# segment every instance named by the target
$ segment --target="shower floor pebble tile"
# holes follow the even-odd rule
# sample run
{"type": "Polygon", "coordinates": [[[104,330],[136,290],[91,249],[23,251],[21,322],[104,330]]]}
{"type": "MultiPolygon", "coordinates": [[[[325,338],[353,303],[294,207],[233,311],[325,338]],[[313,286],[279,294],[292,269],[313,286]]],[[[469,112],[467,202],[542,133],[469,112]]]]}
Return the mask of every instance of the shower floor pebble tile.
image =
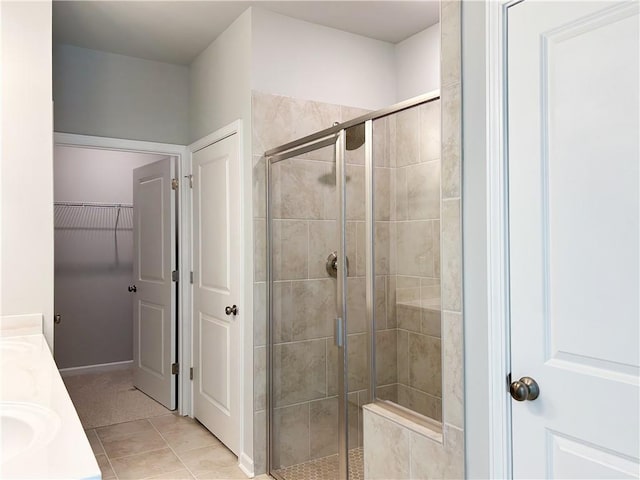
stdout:
{"type": "MultiPolygon", "coordinates": [[[[338,459],[336,454],[331,456],[317,459],[307,462],[286,467],[275,472],[281,477],[286,480],[330,480],[337,479],[338,459]]],[[[349,450],[349,480],[364,480],[363,449],[360,447],[349,450]]]]}

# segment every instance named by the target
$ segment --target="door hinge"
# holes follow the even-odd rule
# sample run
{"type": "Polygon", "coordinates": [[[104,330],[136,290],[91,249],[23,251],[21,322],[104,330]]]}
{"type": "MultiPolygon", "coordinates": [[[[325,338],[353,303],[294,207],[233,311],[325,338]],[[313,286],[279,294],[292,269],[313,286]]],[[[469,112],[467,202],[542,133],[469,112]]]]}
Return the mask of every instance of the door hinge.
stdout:
{"type": "Polygon", "coordinates": [[[171,186],[172,190],[178,190],[179,186],[179,182],[178,178],[173,178],[171,181],[171,186]]]}
{"type": "Polygon", "coordinates": [[[179,363],[175,362],[177,363],[172,363],[171,367],[171,371],[172,375],[176,375],[179,374],[179,363]]]}
{"type": "Polygon", "coordinates": [[[174,270],[173,272],[172,270],[171,278],[173,282],[178,282],[179,280],[179,272],[178,270],[174,270]]]}
{"type": "Polygon", "coordinates": [[[191,175],[185,175],[185,178],[187,178],[189,182],[189,187],[192,188],[193,188],[193,175],[189,174],[191,175]]]}
{"type": "Polygon", "coordinates": [[[193,284],[194,282],[194,273],[192,270],[190,273],[190,283],[193,284]]]}
{"type": "Polygon", "coordinates": [[[193,380],[194,376],[194,369],[192,366],[190,369],[190,380],[193,380]]]}
{"type": "Polygon", "coordinates": [[[506,389],[510,394],[510,386],[512,382],[511,381],[512,376],[511,372],[509,372],[506,377],[506,389]]]}

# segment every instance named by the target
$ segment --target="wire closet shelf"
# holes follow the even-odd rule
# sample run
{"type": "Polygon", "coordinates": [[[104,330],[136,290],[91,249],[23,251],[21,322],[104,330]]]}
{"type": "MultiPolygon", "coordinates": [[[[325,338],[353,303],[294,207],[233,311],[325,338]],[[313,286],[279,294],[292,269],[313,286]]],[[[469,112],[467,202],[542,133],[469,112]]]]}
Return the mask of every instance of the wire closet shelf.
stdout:
{"type": "Polygon", "coordinates": [[[113,230],[114,232],[120,230],[133,230],[133,205],[121,203],[74,202],[60,202],[54,202],[54,227],[58,230],[113,230]]]}

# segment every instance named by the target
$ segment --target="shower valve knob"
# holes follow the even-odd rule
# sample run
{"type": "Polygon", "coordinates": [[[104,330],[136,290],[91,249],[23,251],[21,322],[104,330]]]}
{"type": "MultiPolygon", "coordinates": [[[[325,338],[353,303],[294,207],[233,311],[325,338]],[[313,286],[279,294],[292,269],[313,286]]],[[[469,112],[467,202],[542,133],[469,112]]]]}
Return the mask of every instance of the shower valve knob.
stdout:
{"type": "MultiPolygon", "coordinates": [[[[338,264],[338,256],[337,251],[333,251],[335,252],[330,253],[326,261],[326,270],[329,275],[334,278],[337,278],[338,264]]],[[[349,261],[348,257],[344,257],[346,258],[346,268],[348,274],[349,265],[349,261]]]]}

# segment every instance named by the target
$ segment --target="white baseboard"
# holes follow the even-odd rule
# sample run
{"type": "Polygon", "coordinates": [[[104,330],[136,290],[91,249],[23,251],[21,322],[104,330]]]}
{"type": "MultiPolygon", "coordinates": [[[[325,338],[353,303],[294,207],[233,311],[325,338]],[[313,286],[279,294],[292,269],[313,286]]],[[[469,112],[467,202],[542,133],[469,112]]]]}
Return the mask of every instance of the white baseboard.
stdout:
{"type": "Polygon", "coordinates": [[[253,461],[246,453],[242,452],[239,457],[239,468],[250,478],[254,478],[254,465],[253,461]]]}
{"type": "Polygon", "coordinates": [[[133,359],[128,361],[114,362],[110,363],[91,365],[59,369],[59,371],[62,377],[66,377],[91,373],[99,373],[130,368],[133,364],[133,359]]]}

